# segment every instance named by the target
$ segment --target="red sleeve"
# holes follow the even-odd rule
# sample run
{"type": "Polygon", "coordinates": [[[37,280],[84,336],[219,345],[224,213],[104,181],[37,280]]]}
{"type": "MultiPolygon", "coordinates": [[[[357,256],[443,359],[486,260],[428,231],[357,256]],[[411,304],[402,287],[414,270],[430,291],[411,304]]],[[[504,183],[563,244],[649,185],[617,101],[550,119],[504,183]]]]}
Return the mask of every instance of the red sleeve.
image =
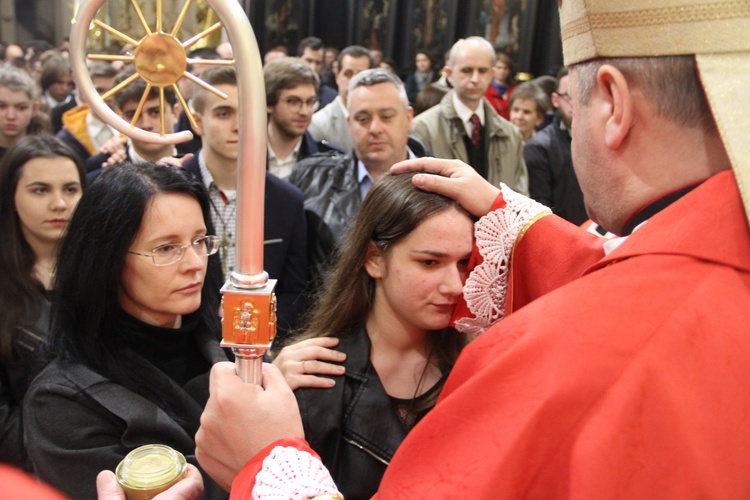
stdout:
{"type": "Polygon", "coordinates": [[[606,240],[584,230],[557,216],[550,215],[541,218],[532,224],[525,233],[520,235],[514,247],[511,257],[511,264],[505,312],[506,316],[538,298],[582,276],[585,270],[604,256],[602,245],[606,240]]]}
{"type": "Polygon", "coordinates": [[[0,484],[2,484],[3,492],[1,496],[4,498],[32,498],[36,500],[66,500],[65,496],[21,471],[7,465],[0,464],[0,484]]]}
{"type": "MultiPolygon", "coordinates": [[[[505,316],[538,298],[581,276],[585,270],[603,257],[602,245],[605,240],[572,224],[561,218],[550,214],[533,221],[518,237],[513,249],[510,260],[510,271],[505,308],[505,316]]],[[[458,319],[474,317],[462,296],[455,308],[452,320],[453,327],[458,319]]],[[[484,261],[475,243],[469,263],[467,275],[484,261]]],[[[491,207],[490,212],[505,208],[506,203],[501,192],[491,207]]]]}
{"type": "Polygon", "coordinates": [[[255,485],[255,478],[262,468],[263,461],[268,457],[274,448],[279,446],[286,447],[292,447],[309,453],[313,456],[319,459],[319,455],[312,450],[307,442],[302,438],[287,438],[275,442],[263,449],[250,460],[234,480],[231,488],[230,500],[244,500],[252,498],[252,492],[255,485]]]}

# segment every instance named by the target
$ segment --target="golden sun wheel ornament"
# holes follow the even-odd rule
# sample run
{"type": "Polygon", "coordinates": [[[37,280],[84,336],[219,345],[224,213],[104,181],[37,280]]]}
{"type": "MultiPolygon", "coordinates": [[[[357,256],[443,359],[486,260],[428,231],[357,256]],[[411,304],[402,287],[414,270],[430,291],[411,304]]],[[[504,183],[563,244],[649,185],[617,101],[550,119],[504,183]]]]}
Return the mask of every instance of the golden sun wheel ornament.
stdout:
{"type": "Polygon", "coordinates": [[[239,143],[237,176],[236,267],[223,289],[223,346],[231,348],[235,355],[238,374],[247,382],[260,383],[262,356],[269,348],[276,330],[275,297],[273,290],[276,284],[263,269],[264,213],[266,162],[266,101],[262,62],[256,38],[246,14],[237,0],[204,0],[221,21],[183,42],[176,37],[193,0],[186,0],[172,31],[165,31],[162,22],[162,0],[156,0],[156,22],[153,30],[148,25],[136,0],[129,0],[147,34],[138,41],[94,17],[106,0],[83,0],[72,22],[70,60],[79,93],[95,114],[125,135],[144,142],[175,144],[192,139],[189,131],[175,133],[165,130],[165,108],[164,89],[172,86],[194,129],[197,125],[177,85],[180,78],[187,78],[224,99],[226,95],[186,70],[191,61],[187,56],[188,49],[201,39],[224,27],[234,52],[234,61],[201,60],[201,64],[234,64],[236,68],[239,106],[239,143]],[[88,33],[91,23],[135,47],[133,54],[119,55],[87,54],[89,59],[133,62],[136,72],[101,97],[95,89],[86,66],[88,33]],[[143,78],[147,86],[132,121],[128,124],[103,102],[139,78],[143,78]],[[135,126],[152,87],[159,87],[162,122],[160,133],[145,131],[135,126]]]}
{"type": "MultiPolygon", "coordinates": [[[[173,88],[193,128],[196,129],[196,123],[177,84],[180,79],[187,78],[222,98],[227,98],[224,93],[187,71],[188,64],[198,62],[187,57],[187,51],[197,42],[222,28],[222,23],[218,22],[183,43],[176,36],[180,30],[193,0],[186,0],[177,21],[171,32],[164,32],[162,18],[162,0],[157,0],[156,25],[154,31],[147,23],[141,9],[135,0],[129,0],[146,33],[139,41],[94,17],[106,0],[94,0],[80,5],[77,17],[73,21],[71,44],[74,38],[83,39],[82,44],[73,49],[74,54],[85,53],[86,37],[90,23],[108,32],[123,42],[136,48],[132,53],[122,55],[88,54],[89,59],[95,60],[132,62],[136,70],[132,76],[99,98],[97,93],[90,95],[86,88],[91,79],[85,77],[77,78],[81,92],[94,110],[101,115],[102,110],[99,106],[93,105],[92,101],[105,101],[138,78],[143,79],[147,85],[143,97],[129,126],[123,130],[124,123],[109,122],[116,128],[128,136],[152,142],[175,144],[191,139],[189,133],[173,133],[165,129],[165,112],[164,89],[169,87],[173,88]],[[162,126],[159,134],[142,131],[135,126],[153,86],[160,89],[161,122],[162,126]],[[152,135],[141,137],[141,133],[152,135]]],[[[235,65],[235,60],[199,60],[202,65],[235,65]]]]}

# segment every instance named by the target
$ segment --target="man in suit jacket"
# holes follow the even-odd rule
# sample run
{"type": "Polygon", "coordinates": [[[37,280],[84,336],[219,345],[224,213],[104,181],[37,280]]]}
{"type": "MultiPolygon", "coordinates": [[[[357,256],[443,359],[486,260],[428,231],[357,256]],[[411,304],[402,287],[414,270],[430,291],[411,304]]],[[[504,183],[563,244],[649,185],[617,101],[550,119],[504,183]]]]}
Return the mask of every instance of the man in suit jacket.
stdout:
{"type": "MultiPolygon", "coordinates": [[[[234,270],[236,259],[235,248],[236,232],[238,141],[239,106],[236,73],[234,67],[214,67],[204,71],[201,79],[229,96],[224,100],[200,87],[196,87],[193,101],[197,126],[196,132],[202,137],[203,149],[183,164],[183,168],[195,174],[208,189],[211,203],[211,211],[216,233],[221,238],[220,255],[225,278],[234,270]]],[[[265,182],[264,239],[264,269],[271,278],[279,280],[276,287],[278,324],[277,342],[282,342],[287,332],[293,328],[304,309],[305,304],[303,292],[307,282],[307,271],[306,226],[302,194],[299,189],[267,172],[265,182]]]]}

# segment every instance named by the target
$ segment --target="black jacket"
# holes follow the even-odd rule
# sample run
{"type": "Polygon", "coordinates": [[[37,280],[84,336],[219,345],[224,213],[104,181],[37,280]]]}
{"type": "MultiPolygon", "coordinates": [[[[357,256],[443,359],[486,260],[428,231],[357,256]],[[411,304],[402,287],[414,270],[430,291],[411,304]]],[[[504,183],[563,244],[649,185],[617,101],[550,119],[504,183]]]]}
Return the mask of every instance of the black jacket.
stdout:
{"type": "Polygon", "coordinates": [[[0,365],[0,462],[9,463],[27,470],[32,470],[23,444],[23,434],[21,414],[21,404],[24,396],[31,382],[44,366],[40,352],[48,337],[50,325],[50,306],[48,300],[43,299],[41,303],[42,309],[39,317],[34,325],[20,326],[13,331],[12,350],[15,362],[11,365],[0,365]]]}
{"type": "Polygon", "coordinates": [[[571,137],[569,132],[560,128],[560,116],[556,113],[553,122],[535,134],[532,138],[524,147],[523,153],[529,175],[529,189],[531,198],[551,208],[555,214],[577,225],[583,224],[588,218],[586,213],[582,193],[573,166],[571,154],[571,137]]]}
{"type": "MultiPolygon", "coordinates": [[[[125,455],[139,446],[156,443],[168,445],[184,454],[189,463],[196,465],[194,436],[197,431],[208,388],[208,371],[180,385],[141,353],[127,347],[121,354],[161,391],[164,403],[159,405],[82,364],[56,359],[41,372],[31,385],[24,400],[23,415],[26,447],[35,471],[43,479],[75,499],[96,498],[96,475],[103,469],[113,470],[125,455]],[[164,408],[167,404],[177,411],[177,416],[170,415],[164,408]]],[[[207,366],[228,359],[218,343],[216,332],[204,330],[197,321],[184,321],[178,336],[193,336],[196,347],[207,366]]],[[[111,332],[122,335],[126,328],[142,329],[144,335],[162,335],[158,331],[165,330],[164,335],[174,335],[175,331],[143,324],[133,318],[113,317],[111,332]]],[[[227,498],[226,494],[204,474],[205,498],[227,498]]]]}
{"type": "Polygon", "coordinates": [[[70,99],[65,102],[56,106],[50,110],[50,117],[51,133],[56,134],[62,129],[63,125],[62,117],[65,112],[78,106],[78,102],[74,99],[70,99]]]}
{"type": "Polygon", "coordinates": [[[310,445],[321,457],[341,492],[347,500],[370,498],[376,491],[386,467],[396,450],[407,434],[398,417],[391,401],[370,361],[371,342],[362,325],[340,336],[340,344],[335,348],[348,356],[344,363],[346,374],[336,378],[336,385],[330,389],[303,388],[295,391],[304,426],[305,436],[310,445]]]}
{"type": "Polygon", "coordinates": [[[190,153],[196,154],[202,147],[202,137],[193,129],[188,117],[184,110],[182,110],[179,115],[174,128],[175,132],[190,131],[193,136],[191,140],[176,144],[175,146],[179,155],[184,155],[190,153]]]}
{"type": "MultiPolygon", "coordinates": [[[[347,154],[329,152],[310,156],[298,162],[288,180],[302,191],[304,198],[304,205],[307,222],[308,250],[308,262],[314,282],[327,266],[336,248],[346,236],[348,225],[354,217],[362,203],[359,184],[357,178],[357,160],[353,153],[347,154]]],[[[413,137],[409,137],[408,146],[416,157],[426,156],[427,152],[423,144],[413,137]]]]}
{"type": "Polygon", "coordinates": [[[337,245],[342,241],[348,225],[356,214],[362,202],[356,171],[356,161],[353,156],[336,153],[326,153],[311,156],[297,163],[288,180],[303,192],[307,231],[307,259],[314,278],[326,267],[337,245]]]}

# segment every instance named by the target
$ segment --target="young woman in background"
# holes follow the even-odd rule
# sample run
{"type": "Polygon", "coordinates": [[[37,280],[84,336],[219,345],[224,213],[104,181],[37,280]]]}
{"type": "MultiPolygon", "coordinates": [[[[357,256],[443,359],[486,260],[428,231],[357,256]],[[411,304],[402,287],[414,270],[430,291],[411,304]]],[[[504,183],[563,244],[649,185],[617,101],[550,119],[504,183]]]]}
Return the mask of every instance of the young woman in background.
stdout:
{"type": "Polygon", "coordinates": [[[55,266],[57,245],[81,196],[86,180],[80,160],[67,146],[52,136],[41,135],[23,137],[7,151],[0,166],[0,274],[4,278],[0,289],[0,443],[0,461],[28,469],[21,425],[21,402],[29,384],[41,367],[38,352],[49,334],[49,295],[55,266]]]}

